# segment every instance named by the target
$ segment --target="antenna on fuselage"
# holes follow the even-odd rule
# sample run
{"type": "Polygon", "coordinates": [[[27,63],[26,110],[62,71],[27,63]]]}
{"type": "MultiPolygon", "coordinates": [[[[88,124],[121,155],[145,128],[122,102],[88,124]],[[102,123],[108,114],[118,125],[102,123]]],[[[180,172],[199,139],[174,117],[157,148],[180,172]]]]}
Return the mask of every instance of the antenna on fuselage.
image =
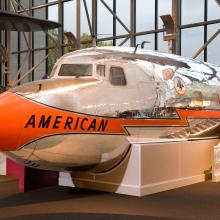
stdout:
{"type": "Polygon", "coordinates": [[[139,45],[141,45],[141,49],[144,49],[144,45],[147,43],[151,43],[148,41],[144,41],[140,44],[137,44],[133,53],[133,55],[136,54],[137,49],[139,45]]]}
{"type": "Polygon", "coordinates": [[[144,45],[147,43],[151,43],[148,41],[143,41],[141,44],[141,49],[144,49],[144,45]]]}
{"type": "Polygon", "coordinates": [[[137,44],[133,53],[134,56],[136,52],[138,47],[140,44],[137,44]]]}

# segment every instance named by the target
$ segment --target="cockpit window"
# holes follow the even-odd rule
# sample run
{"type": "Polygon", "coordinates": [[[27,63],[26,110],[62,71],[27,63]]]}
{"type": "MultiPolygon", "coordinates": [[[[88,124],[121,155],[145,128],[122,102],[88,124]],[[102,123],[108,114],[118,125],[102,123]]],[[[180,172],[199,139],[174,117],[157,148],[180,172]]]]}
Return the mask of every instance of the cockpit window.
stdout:
{"type": "Polygon", "coordinates": [[[97,65],[96,71],[97,75],[101,77],[105,77],[105,65],[97,65]]]}
{"type": "Polygon", "coordinates": [[[126,80],[125,76],[124,71],[121,67],[111,67],[110,70],[110,78],[109,76],[110,82],[111,84],[117,86],[125,86],[126,84],[126,80]]]}
{"type": "Polygon", "coordinates": [[[60,76],[73,76],[77,77],[92,76],[92,64],[62,64],[58,74],[60,76]]]}

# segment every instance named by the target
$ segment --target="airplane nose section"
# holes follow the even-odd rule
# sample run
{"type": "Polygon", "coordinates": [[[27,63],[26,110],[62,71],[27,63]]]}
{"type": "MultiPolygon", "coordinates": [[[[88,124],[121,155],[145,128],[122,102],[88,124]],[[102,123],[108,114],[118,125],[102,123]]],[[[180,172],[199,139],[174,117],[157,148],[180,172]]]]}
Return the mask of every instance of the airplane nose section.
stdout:
{"type": "Polygon", "coordinates": [[[9,92],[5,92],[0,95],[0,151],[12,151],[17,149],[18,148],[19,138],[22,130],[22,126],[20,118],[21,114],[21,110],[19,104],[19,100],[17,96],[13,93],[9,92]]]}

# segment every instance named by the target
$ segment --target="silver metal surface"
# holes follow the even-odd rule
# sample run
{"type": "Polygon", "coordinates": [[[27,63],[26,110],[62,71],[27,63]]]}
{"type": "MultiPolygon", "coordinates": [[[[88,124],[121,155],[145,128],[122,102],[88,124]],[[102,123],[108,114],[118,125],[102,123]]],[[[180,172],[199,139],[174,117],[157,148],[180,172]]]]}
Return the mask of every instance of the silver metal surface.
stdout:
{"type": "Polygon", "coordinates": [[[23,162],[28,166],[44,169],[64,170],[85,169],[100,172],[110,169],[121,160],[129,148],[128,138],[163,139],[167,141],[178,140],[209,138],[219,137],[220,117],[208,118],[204,115],[198,118],[186,117],[187,124],[176,127],[172,123],[182,119],[178,112],[182,110],[197,111],[210,110],[215,112],[220,110],[220,67],[210,64],[187,59],[174,55],[166,54],[143,50],[139,50],[133,55],[134,48],[122,48],[109,47],[105,48],[93,48],[70,53],[62,57],[55,65],[51,79],[32,82],[15,88],[10,91],[42,105],[49,106],[53,108],[89,116],[106,118],[110,121],[116,119],[121,119],[126,122],[126,133],[117,135],[112,133],[94,134],[89,133],[83,134],[66,133],[43,137],[28,143],[16,152],[10,152],[9,156],[23,162]],[[62,64],[93,64],[93,72],[91,76],[58,76],[62,64]],[[123,69],[126,80],[126,85],[115,85],[111,83],[110,72],[112,67],[119,67],[123,69]],[[105,75],[100,75],[96,71],[97,65],[105,65],[105,75]],[[145,120],[156,120],[155,125],[145,126],[145,120]],[[170,126],[161,126],[157,121],[170,121],[170,126]],[[138,125],[133,124],[133,120],[138,120],[138,125]]]}

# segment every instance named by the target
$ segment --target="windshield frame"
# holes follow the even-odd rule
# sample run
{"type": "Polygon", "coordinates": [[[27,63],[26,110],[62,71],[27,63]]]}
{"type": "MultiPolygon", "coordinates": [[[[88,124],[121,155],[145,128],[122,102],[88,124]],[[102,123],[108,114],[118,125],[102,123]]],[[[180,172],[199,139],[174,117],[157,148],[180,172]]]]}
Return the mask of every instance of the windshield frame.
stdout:
{"type": "Polygon", "coordinates": [[[94,62],[72,62],[68,61],[70,62],[60,62],[57,67],[56,72],[54,74],[53,78],[80,78],[78,77],[89,78],[94,77],[94,70],[95,66],[94,62]],[[91,75],[87,76],[65,76],[59,75],[60,70],[62,65],[65,65],[63,64],[78,65],[76,64],[83,65],[92,65],[91,75]]]}

